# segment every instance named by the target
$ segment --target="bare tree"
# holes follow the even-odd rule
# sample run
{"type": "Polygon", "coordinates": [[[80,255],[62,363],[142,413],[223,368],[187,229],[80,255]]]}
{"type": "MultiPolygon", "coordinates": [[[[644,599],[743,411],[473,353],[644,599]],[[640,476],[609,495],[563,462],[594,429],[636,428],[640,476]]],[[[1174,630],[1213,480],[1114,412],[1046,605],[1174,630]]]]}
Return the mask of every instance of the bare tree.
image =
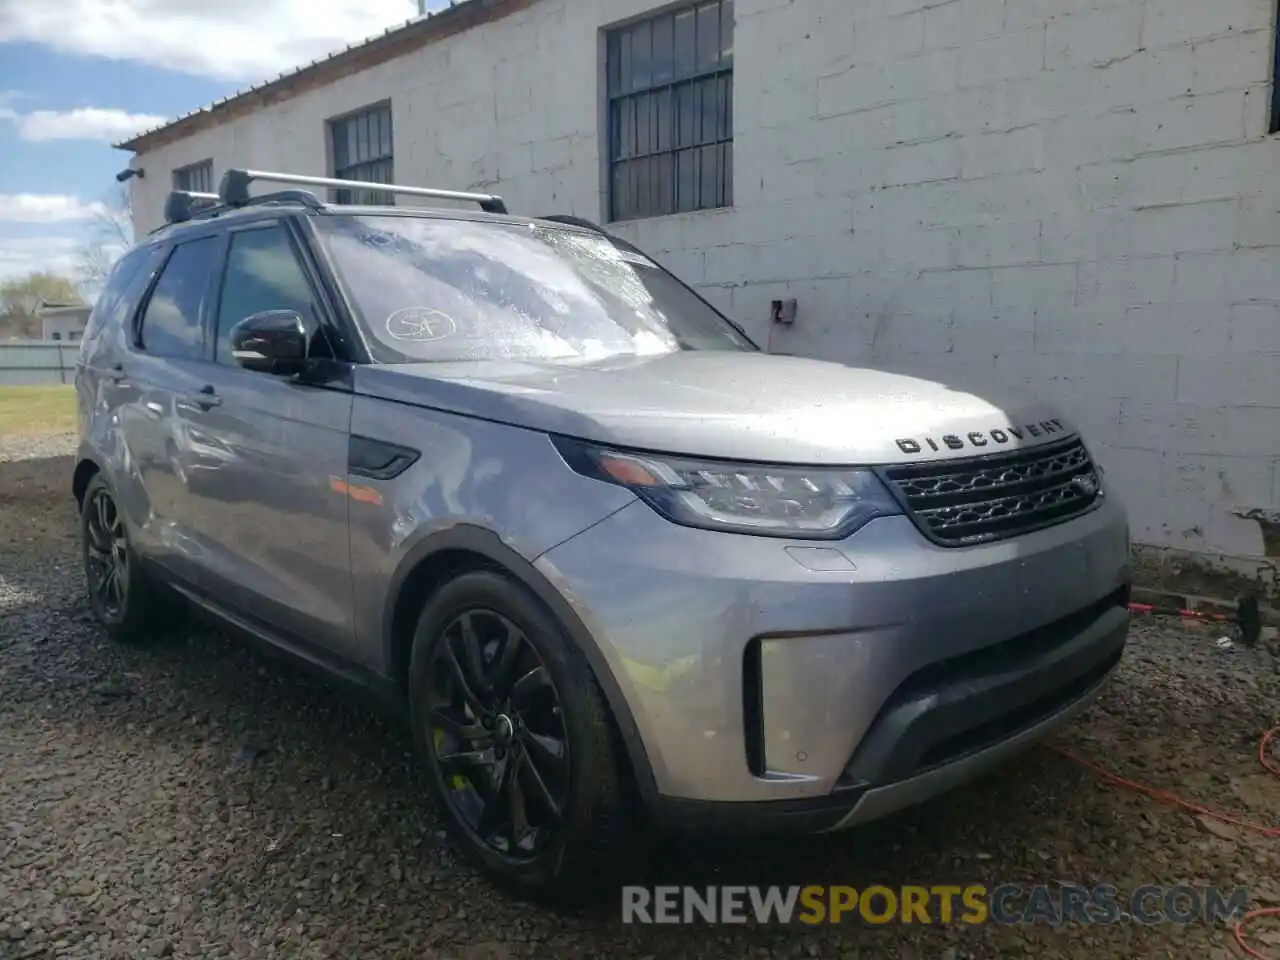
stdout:
{"type": "Polygon", "coordinates": [[[95,218],[92,235],[81,251],[77,268],[77,280],[83,288],[97,290],[104,284],[116,260],[133,244],[133,229],[130,192],[126,186],[120,185],[103,201],[95,218]]]}

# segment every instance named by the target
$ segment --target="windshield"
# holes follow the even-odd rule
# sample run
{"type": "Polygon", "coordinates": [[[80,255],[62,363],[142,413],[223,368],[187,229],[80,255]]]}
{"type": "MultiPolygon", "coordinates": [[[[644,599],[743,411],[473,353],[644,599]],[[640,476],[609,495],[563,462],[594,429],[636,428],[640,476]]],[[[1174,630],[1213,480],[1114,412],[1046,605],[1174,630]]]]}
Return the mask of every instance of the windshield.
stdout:
{"type": "Polygon", "coordinates": [[[319,231],[362,324],[376,360],[383,362],[453,361],[497,359],[598,359],[621,355],[662,354],[685,350],[756,350],[753,344],[689,289],[642,254],[599,234],[555,227],[422,217],[333,215],[315,218],[319,231]]]}

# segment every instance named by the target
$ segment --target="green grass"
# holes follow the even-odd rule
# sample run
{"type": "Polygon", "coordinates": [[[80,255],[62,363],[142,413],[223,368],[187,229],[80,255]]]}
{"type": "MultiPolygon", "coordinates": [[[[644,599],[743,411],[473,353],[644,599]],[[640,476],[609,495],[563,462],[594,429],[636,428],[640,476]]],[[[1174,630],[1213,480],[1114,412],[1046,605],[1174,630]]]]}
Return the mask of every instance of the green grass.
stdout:
{"type": "Polygon", "coordinates": [[[75,391],[71,385],[0,386],[0,437],[52,434],[74,431],[76,427],[75,391]]]}

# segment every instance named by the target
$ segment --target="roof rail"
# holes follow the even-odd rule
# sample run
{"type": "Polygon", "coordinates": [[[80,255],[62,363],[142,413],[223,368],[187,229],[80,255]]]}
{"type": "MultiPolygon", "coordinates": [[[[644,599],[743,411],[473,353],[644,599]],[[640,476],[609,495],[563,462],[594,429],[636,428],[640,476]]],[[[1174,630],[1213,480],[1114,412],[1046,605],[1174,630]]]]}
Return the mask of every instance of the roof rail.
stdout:
{"type": "Polygon", "coordinates": [[[567,214],[553,214],[540,217],[541,220],[565,224],[591,230],[598,233],[607,234],[606,230],[598,224],[590,220],[573,215],[567,214]]]}
{"type": "Polygon", "coordinates": [[[649,259],[648,255],[633,244],[623,238],[611,233],[604,227],[588,219],[569,214],[553,214],[537,218],[544,221],[580,227],[602,235],[616,246],[649,259]]]}
{"type": "Polygon", "coordinates": [[[503,214],[508,212],[502,198],[495,195],[400,185],[244,169],[229,169],[224,174],[219,189],[219,195],[223,204],[234,208],[254,202],[249,193],[249,186],[254,180],[338,189],[361,189],[388,193],[477,203],[484,212],[503,214]]]}

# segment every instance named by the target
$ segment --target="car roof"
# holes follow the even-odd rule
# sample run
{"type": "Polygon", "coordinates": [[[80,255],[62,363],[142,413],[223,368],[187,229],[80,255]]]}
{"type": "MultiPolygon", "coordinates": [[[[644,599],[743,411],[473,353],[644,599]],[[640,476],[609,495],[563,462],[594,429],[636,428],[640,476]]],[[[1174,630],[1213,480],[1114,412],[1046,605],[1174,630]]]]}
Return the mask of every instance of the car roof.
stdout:
{"type": "Polygon", "coordinates": [[[583,234],[603,235],[603,231],[583,225],[556,220],[457,208],[414,206],[324,204],[314,207],[298,202],[271,203],[219,210],[214,215],[164,225],[151,232],[139,246],[162,243],[186,234],[208,229],[212,231],[242,223],[285,216],[367,216],[444,219],[520,226],[535,225],[583,234]]]}

